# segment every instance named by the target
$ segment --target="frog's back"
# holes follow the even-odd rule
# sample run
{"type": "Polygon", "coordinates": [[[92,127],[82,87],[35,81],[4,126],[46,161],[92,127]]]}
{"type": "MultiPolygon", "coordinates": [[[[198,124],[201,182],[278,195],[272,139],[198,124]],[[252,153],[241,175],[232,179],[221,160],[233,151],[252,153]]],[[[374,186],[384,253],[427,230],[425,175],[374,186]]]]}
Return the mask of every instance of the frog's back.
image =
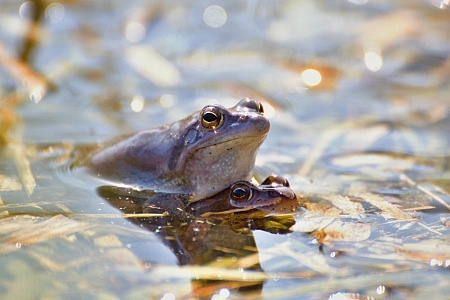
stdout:
{"type": "Polygon", "coordinates": [[[164,128],[159,128],[139,132],[135,134],[124,136],[112,142],[92,155],[88,163],[89,170],[98,178],[130,185],[151,187],[158,184],[158,179],[163,174],[167,174],[168,170],[167,139],[164,128]]]}

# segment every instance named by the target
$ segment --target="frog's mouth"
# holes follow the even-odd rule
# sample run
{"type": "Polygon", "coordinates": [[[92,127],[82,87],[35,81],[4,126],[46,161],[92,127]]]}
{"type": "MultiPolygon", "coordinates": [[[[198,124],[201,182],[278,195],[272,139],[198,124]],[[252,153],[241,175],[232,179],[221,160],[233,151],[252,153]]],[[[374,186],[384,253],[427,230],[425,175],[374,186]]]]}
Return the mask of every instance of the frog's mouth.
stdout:
{"type": "Polygon", "coordinates": [[[266,136],[266,134],[262,136],[260,135],[255,135],[251,136],[237,137],[232,139],[226,140],[219,142],[214,143],[200,147],[199,147],[192,152],[193,153],[211,147],[215,147],[228,143],[235,142],[239,140],[242,140],[246,142],[236,143],[232,143],[234,144],[243,145],[252,143],[256,143],[259,145],[258,146],[265,140],[266,136]],[[253,141],[260,138],[260,142],[253,141]]]}
{"type": "Polygon", "coordinates": [[[241,156],[243,152],[247,152],[248,156],[256,156],[257,151],[265,139],[265,135],[263,136],[253,136],[239,137],[224,141],[214,143],[193,149],[193,151],[189,152],[185,155],[180,156],[180,163],[184,164],[189,157],[198,156],[200,153],[207,154],[210,156],[215,157],[214,162],[218,162],[222,158],[225,156],[229,156],[234,151],[236,156],[241,156]]]}

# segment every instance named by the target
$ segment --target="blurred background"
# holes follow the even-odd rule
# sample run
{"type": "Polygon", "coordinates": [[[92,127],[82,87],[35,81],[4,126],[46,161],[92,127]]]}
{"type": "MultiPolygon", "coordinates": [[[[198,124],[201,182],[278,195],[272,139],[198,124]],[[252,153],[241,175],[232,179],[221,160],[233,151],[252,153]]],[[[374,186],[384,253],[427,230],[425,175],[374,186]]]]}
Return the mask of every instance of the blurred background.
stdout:
{"type": "MultiPolygon", "coordinates": [[[[275,172],[288,178],[294,190],[306,199],[306,215],[297,216],[289,234],[275,235],[262,230],[254,232],[260,266],[251,279],[261,283],[256,296],[264,298],[295,298],[299,296],[322,298],[350,299],[353,292],[372,299],[443,297],[449,293],[450,155],[450,8],[448,0],[382,1],[353,0],[343,1],[285,1],[263,0],[233,1],[3,1],[0,16],[0,205],[0,267],[0,294],[15,298],[144,298],[171,299],[198,295],[218,299],[241,297],[240,292],[218,284],[204,291],[190,281],[196,278],[207,280],[220,279],[210,263],[195,271],[179,267],[173,253],[148,231],[120,216],[118,210],[99,197],[88,179],[75,177],[69,170],[70,159],[76,149],[107,140],[115,136],[176,121],[212,102],[230,107],[246,96],[262,101],[272,128],[258,155],[256,176],[275,172]],[[325,252],[316,248],[318,243],[325,245],[325,252]]],[[[238,271],[227,275],[240,288],[248,281],[238,271]]]]}

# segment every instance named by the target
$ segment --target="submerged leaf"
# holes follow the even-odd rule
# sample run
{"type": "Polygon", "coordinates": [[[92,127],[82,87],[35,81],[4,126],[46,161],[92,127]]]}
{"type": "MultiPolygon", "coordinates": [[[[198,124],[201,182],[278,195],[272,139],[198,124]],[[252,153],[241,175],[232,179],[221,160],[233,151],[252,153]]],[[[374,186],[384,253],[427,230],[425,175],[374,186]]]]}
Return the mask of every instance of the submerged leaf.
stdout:
{"type": "Polygon", "coordinates": [[[413,219],[413,217],[406,213],[396,206],[387,201],[382,197],[378,195],[372,193],[366,192],[362,192],[359,194],[354,195],[361,198],[365,201],[378,208],[382,211],[382,215],[387,219],[391,219],[392,218],[398,220],[404,220],[413,219]]]}
{"type": "Polygon", "coordinates": [[[0,220],[0,243],[3,245],[0,249],[1,254],[17,249],[23,246],[27,246],[45,241],[49,239],[61,237],[66,237],[70,234],[88,229],[94,225],[83,222],[79,222],[61,215],[58,215],[48,219],[26,216],[17,216],[0,220]]]}
{"type": "Polygon", "coordinates": [[[415,243],[406,243],[396,248],[396,252],[410,259],[414,259],[428,263],[432,266],[450,267],[450,247],[449,240],[428,239],[428,240],[415,243]]]}
{"type": "Polygon", "coordinates": [[[22,188],[22,186],[16,179],[0,174],[0,191],[20,191],[22,188]]]}

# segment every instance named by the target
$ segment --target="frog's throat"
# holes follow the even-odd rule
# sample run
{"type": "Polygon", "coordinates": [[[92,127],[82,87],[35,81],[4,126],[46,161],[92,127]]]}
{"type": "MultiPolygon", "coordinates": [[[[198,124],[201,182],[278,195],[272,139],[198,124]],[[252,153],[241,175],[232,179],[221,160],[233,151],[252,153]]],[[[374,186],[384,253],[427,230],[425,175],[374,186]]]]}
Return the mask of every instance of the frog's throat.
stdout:
{"type": "Polygon", "coordinates": [[[210,144],[200,147],[193,149],[189,149],[189,151],[182,151],[182,147],[175,147],[170,159],[168,166],[169,170],[173,171],[177,169],[182,169],[185,164],[186,164],[187,158],[191,156],[195,153],[206,148],[216,146],[235,141],[239,140],[243,140],[250,139],[247,143],[244,142],[240,145],[246,145],[252,143],[258,144],[257,148],[265,139],[267,134],[260,135],[246,136],[238,137],[220,142],[210,144]],[[259,141],[254,141],[259,138],[259,141]]]}

